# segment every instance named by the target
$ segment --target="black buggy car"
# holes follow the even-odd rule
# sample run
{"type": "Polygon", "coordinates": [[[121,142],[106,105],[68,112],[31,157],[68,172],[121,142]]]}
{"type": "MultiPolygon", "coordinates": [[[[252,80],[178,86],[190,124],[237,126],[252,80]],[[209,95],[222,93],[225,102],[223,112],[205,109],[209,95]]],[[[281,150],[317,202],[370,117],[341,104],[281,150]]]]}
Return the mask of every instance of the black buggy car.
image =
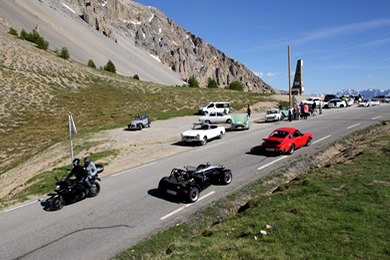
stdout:
{"type": "Polygon", "coordinates": [[[170,195],[178,197],[180,199],[190,202],[195,202],[198,200],[200,192],[212,185],[227,185],[231,183],[232,179],[232,175],[231,170],[227,169],[222,165],[211,166],[208,162],[207,164],[202,164],[197,167],[187,166],[182,169],[176,168],[172,169],[170,176],[161,179],[158,186],[159,192],[163,195],[170,195]]]}

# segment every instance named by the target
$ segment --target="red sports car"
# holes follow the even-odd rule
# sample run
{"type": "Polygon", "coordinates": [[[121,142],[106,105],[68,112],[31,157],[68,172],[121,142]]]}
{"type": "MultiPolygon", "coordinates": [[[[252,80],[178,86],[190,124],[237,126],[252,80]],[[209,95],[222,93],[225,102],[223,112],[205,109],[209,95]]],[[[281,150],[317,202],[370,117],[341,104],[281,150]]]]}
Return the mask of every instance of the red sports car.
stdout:
{"type": "Polygon", "coordinates": [[[291,155],[295,150],[303,146],[310,146],[312,138],[312,133],[301,133],[297,128],[282,127],[284,128],[279,128],[275,130],[270,134],[268,138],[264,139],[261,147],[263,151],[270,152],[276,152],[289,154],[291,155]]]}

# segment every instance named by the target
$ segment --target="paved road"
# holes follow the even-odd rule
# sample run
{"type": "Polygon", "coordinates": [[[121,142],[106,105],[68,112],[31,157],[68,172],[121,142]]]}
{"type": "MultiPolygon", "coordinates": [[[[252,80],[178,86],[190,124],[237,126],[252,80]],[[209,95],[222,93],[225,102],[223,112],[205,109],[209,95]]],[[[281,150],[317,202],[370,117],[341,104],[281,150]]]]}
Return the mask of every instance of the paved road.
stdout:
{"type": "Polygon", "coordinates": [[[324,110],[324,114],[301,121],[252,124],[251,130],[242,132],[228,132],[222,139],[209,142],[206,146],[194,148],[184,152],[103,178],[101,183],[102,190],[98,197],[67,206],[57,212],[46,212],[37,201],[0,213],[0,259],[105,259],[147,237],[157,231],[187,219],[191,214],[248,183],[270,173],[274,169],[282,164],[287,164],[297,158],[319,150],[328,144],[352,132],[380,121],[390,119],[390,105],[385,104],[378,107],[368,108],[352,108],[332,110],[324,110]],[[213,186],[201,193],[201,198],[196,204],[184,204],[167,201],[158,197],[157,186],[159,181],[163,176],[168,175],[173,167],[179,167],[190,164],[195,165],[209,161],[213,164],[224,164],[233,171],[233,183],[228,186],[213,186]],[[281,126],[294,126],[304,132],[311,131],[314,136],[312,145],[298,150],[291,156],[266,157],[250,153],[251,148],[258,146],[264,138],[275,128],[281,126]]]}

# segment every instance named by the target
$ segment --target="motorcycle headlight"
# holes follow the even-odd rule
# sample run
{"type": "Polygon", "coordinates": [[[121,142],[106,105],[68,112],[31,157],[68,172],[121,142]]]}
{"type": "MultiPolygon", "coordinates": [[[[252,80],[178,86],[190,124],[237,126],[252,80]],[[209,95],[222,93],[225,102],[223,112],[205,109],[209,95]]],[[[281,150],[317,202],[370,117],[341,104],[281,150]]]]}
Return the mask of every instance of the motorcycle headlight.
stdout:
{"type": "Polygon", "coordinates": [[[59,191],[60,189],[60,185],[55,185],[54,189],[55,191],[59,191]]]}

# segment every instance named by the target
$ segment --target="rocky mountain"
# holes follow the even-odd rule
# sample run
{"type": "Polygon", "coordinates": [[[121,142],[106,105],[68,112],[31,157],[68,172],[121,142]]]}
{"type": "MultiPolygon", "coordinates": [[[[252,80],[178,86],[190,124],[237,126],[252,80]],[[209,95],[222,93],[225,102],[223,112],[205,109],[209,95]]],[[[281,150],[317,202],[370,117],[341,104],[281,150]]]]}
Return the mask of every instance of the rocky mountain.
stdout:
{"type": "Polygon", "coordinates": [[[197,36],[179,26],[156,8],[145,6],[130,0],[40,0],[22,1],[17,0],[13,1],[0,1],[0,14],[19,30],[23,28],[31,30],[38,24],[41,35],[50,42],[50,47],[60,48],[65,45],[70,51],[71,57],[85,64],[90,58],[100,64],[110,59],[117,65],[119,73],[132,76],[137,73],[141,79],[171,85],[180,85],[190,77],[194,75],[203,87],[207,84],[208,77],[215,79],[220,87],[224,87],[237,80],[241,82],[246,91],[269,93],[278,91],[272,88],[242,64],[226,55],[197,36]],[[96,31],[100,33],[101,37],[97,36],[96,31]]]}
{"type": "Polygon", "coordinates": [[[348,95],[356,95],[360,94],[367,98],[371,98],[378,95],[382,95],[389,96],[390,94],[390,89],[385,90],[375,89],[369,88],[371,89],[363,90],[356,90],[352,89],[348,88],[350,89],[344,89],[336,92],[335,95],[339,96],[348,95]]]}
{"type": "Polygon", "coordinates": [[[242,83],[245,89],[249,91],[270,92],[275,91],[242,64],[229,57],[197,36],[187,31],[166,16],[156,8],[144,6],[133,1],[125,0],[110,0],[112,1],[98,0],[94,1],[88,0],[64,0],[69,7],[76,11],[83,20],[91,26],[113,40],[118,41],[117,34],[124,34],[134,41],[136,45],[142,47],[168,67],[174,71],[179,73],[184,80],[188,79],[190,76],[195,75],[201,85],[206,85],[209,77],[215,79],[220,86],[227,86],[233,81],[238,80],[242,83]]]}

